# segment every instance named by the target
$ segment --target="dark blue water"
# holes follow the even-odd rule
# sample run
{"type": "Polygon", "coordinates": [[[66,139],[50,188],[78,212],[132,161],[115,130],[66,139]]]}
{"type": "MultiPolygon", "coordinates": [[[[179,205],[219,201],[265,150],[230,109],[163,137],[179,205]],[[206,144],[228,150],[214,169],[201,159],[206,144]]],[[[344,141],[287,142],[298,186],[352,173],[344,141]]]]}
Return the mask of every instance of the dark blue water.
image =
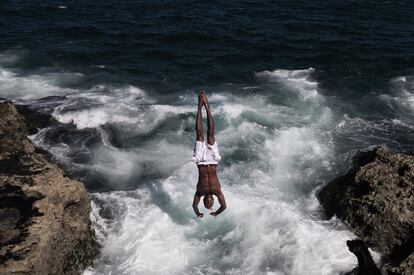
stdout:
{"type": "Polygon", "coordinates": [[[2,1],[0,8],[0,50],[22,52],[24,56],[16,67],[25,71],[48,67],[93,74],[92,81],[108,80],[143,85],[150,88],[154,85],[163,92],[175,92],[183,87],[205,86],[226,82],[236,83],[250,81],[252,72],[278,67],[289,69],[303,68],[311,66],[318,69],[317,78],[329,89],[356,90],[365,94],[373,90],[382,88],[389,78],[412,72],[414,49],[414,4],[410,1],[294,1],[225,1],[194,2],[182,1],[92,1],[43,1],[39,3],[23,1],[2,1]],[[96,64],[108,66],[105,70],[93,69],[96,64]]]}
{"type": "Polygon", "coordinates": [[[84,182],[92,197],[94,225],[104,248],[95,268],[87,271],[98,274],[337,274],[352,267],[356,262],[343,243],[353,235],[337,220],[324,221],[314,194],[332,177],[346,170],[352,155],[356,150],[380,144],[397,151],[414,152],[414,3],[410,1],[220,1],[1,1],[0,6],[0,96],[53,115],[59,122],[32,137],[37,144],[50,151],[71,175],[84,182]],[[190,206],[197,176],[194,164],[189,162],[193,145],[196,94],[199,89],[207,90],[217,126],[217,137],[223,157],[219,173],[229,207],[220,219],[195,222],[190,206]]]}

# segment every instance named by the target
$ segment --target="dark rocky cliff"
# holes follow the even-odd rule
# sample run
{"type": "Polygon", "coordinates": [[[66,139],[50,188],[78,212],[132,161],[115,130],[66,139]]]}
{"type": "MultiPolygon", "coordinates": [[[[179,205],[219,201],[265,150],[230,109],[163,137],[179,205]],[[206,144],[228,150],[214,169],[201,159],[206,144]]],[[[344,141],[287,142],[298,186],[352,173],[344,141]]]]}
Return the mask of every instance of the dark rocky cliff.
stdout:
{"type": "Polygon", "coordinates": [[[335,215],[346,222],[358,237],[362,239],[372,248],[382,253],[382,268],[386,273],[409,274],[414,274],[414,156],[393,153],[382,147],[377,147],[370,150],[360,152],[353,158],[353,166],[348,173],[333,180],[319,192],[318,197],[329,218],[335,215]]]}
{"type": "Polygon", "coordinates": [[[82,183],[65,177],[63,171],[57,166],[47,161],[26,136],[31,129],[27,127],[25,119],[17,111],[14,105],[8,102],[2,102],[0,106],[0,274],[80,274],[85,267],[91,264],[98,251],[98,245],[96,241],[94,232],[91,226],[90,215],[91,208],[90,199],[82,183]]]}

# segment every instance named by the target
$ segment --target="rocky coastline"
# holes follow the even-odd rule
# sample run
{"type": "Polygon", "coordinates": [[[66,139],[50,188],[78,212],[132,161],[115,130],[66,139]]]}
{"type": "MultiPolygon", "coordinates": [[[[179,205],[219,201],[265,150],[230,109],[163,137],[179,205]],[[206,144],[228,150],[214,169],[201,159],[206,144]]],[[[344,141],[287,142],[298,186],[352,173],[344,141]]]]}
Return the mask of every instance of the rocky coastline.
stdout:
{"type": "Polygon", "coordinates": [[[354,157],[352,166],[347,173],[334,179],[318,193],[318,198],[323,207],[328,218],[336,216],[346,222],[358,238],[362,239],[369,247],[381,253],[382,257],[380,265],[384,274],[414,274],[414,156],[394,153],[380,146],[358,152],[354,157]]]}
{"type": "Polygon", "coordinates": [[[0,253],[0,274],[80,274],[88,266],[92,264],[99,251],[99,246],[96,240],[90,217],[91,205],[89,196],[83,184],[65,176],[64,171],[55,164],[48,161],[43,151],[35,147],[26,136],[42,126],[35,124],[51,118],[35,118],[31,112],[21,108],[17,109],[12,103],[5,101],[0,103],[0,253]]]}

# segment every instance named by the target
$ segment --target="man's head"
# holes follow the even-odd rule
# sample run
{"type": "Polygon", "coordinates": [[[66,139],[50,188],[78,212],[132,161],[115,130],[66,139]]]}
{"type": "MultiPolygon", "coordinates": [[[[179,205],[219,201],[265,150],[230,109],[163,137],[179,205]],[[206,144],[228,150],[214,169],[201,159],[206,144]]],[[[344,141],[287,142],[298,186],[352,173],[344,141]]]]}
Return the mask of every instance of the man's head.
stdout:
{"type": "Polygon", "coordinates": [[[212,194],[207,194],[206,196],[205,194],[203,201],[204,205],[207,209],[211,209],[214,203],[214,199],[212,194]]]}

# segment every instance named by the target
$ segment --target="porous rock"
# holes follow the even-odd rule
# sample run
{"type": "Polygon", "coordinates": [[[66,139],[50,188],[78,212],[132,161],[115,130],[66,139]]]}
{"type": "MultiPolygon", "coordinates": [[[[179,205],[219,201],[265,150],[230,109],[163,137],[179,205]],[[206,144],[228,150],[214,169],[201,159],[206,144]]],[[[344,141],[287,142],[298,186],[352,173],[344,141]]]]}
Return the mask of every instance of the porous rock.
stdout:
{"type": "Polygon", "coordinates": [[[394,153],[381,146],[361,151],[354,156],[352,168],[346,174],[336,178],[320,191],[318,198],[325,210],[328,217],[335,215],[346,222],[352,229],[357,236],[365,241],[367,245],[382,254],[381,264],[384,272],[392,274],[414,274],[414,157],[406,154],[394,153]]]}
{"type": "Polygon", "coordinates": [[[80,274],[84,268],[92,264],[99,249],[91,223],[90,218],[91,205],[89,196],[82,183],[65,177],[63,171],[56,165],[47,161],[43,154],[38,153],[31,141],[26,136],[31,130],[27,128],[25,118],[20,115],[13,104],[9,102],[0,102],[0,274],[80,274]]]}

